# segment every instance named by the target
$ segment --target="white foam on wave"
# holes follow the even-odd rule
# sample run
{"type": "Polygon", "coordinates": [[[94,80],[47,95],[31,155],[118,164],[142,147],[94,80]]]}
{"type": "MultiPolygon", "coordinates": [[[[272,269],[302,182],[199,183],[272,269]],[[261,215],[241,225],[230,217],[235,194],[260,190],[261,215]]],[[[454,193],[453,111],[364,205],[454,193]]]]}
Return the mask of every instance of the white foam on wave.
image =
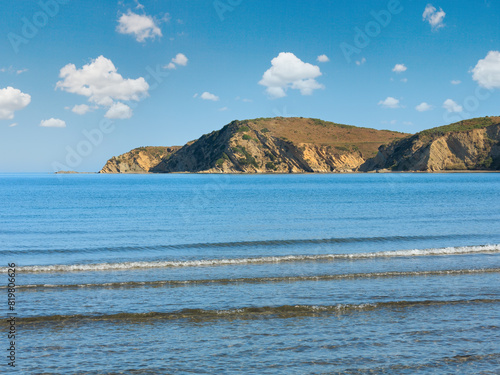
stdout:
{"type": "MultiPolygon", "coordinates": [[[[81,264],[63,265],[45,265],[23,266],[15,268],[17,273],[46,273],[69,272],[96,271],[162,268],[197,267],[236,265],[290,262],[313,261],[323,261],[346,260],[389,257],[411,257],[424,256],[457,255],[479,253],[493,253],[500,252],[500,244],[489,245],[420,249],[387,251],[363,253],[341,254],[297,255],[245,258],[221,259],[205,259],[182,261],[146,261],[115,263],[81,264]]],[[[0,273],[7,273],[7,267],[0,268],[0,273]]]]}

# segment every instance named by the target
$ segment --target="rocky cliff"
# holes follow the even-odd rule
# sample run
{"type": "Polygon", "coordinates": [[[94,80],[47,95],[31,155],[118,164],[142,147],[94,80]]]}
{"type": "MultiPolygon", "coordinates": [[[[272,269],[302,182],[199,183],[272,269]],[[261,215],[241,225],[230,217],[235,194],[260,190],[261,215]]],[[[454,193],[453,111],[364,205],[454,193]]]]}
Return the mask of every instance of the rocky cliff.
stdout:
{"type": "Polygon", "coordinates": [[[172,154],[179,150],[182,147],[176,146],[170,147],[142,147],[134,149],[117,157],[112,157],[101,170],[100,173],[147,173],[153,171],[151,170],[164,160],[168,160],[172,154]]]}
{"type": "Polygon", "coordinates": [[[394,171],[425,171],[429,172],[447,170],[500,170],[500,117],[485,117],[463,121],[453,124],[423,131],[410,137],[395,141],[390,144],[381,146],[377,155],[360,166],[359,171],[368,171],[380,169],[388,169],[394,171]]]}
{"type": "Polygon", "coordinates": [[[313,172],[340,172],[355,171],[369,158],[375,155],[380,145],[408,136],[402,133],[349,126],[315,119],[277,118],[234,121],[217,131],[204,135],[197,140],[189,143],[181,148],[172,148],[164,155],[156,154],[153,158],[149,150],[158,148],[140,148],[109,160],[100,173],[123,173],[146,172],[165,173],[180,172],[217,173],[290,173],[313,172]]]}

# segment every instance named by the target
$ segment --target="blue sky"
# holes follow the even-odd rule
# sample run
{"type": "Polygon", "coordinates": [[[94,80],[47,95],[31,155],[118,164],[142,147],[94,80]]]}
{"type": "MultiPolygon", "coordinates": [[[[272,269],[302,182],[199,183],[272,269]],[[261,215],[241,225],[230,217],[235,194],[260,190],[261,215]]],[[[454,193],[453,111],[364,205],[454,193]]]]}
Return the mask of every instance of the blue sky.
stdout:
{"type": "Polygon", "coordinates": [[[181,145],[237,119],[283,116],[312,117],[342,123],[411,133],[468,118],[499,114],[500,86],[500,3],[493,1],[441,1],[369,0],[365,1],[227,0],[161,0],[123,1],[44,0],[7,2],[0,16],[0,172],[51,172],[57,169],[97,172],[110,157],[140,146],[155,145],[181,145]]]}

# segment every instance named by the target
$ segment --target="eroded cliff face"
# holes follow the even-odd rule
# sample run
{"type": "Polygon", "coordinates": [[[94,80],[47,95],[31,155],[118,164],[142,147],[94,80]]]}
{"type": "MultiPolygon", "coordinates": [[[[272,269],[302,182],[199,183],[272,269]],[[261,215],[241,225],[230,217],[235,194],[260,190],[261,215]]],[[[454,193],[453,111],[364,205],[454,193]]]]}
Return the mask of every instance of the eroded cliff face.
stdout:
{"type": "Polygon", "coordinates": [[[167,159],[181,147],[178,146],[171,147],[141,147],[130,151],[117,157],[112,157],[106,164],[99,173],[148,173],[162,161],[167,159]]]}
{"type": "Polygon", "coordinates": [[[172,173],[177,172],[206,173],[298,173],[315,172],[319,173],[356,171],[368,158],[374,156],[379,146],[390,141],[403,138],[408,134],[336,124],[315,119],[293,118],[276,118],[239,121],[234,121],[217,131],[204,135],[197,140],[189,143],[182,147],[158,148],[149,147],[136,149],[108,161],[100,173],[172,173]]]}
{"type": "MultiPolygon", "coordinates": [[[[355,171],[366,159],[355,143],[346,145],[340,142],[329,144],[296,143],[286,138],[277,136],[276,132],[263,126],[270,123],[260,123],[234,121],[220,130],[203,136],[195,142],[182,148],[169,159],[163,161],[151,171],[156,172],[182,172],[187,171],[205,173],[296,173],[315,172],[319,173],[355,171]]],[[[394,132],[387,132],[391,138],[404,136],[394,132]]]]}
{"type": "Polygon", "coordinates": [[[426,172],[449,170],[500,170],[500,124],[494,124],[483,128],[442,133],[429,134],[425,132],[419,133],[409,138],[401,140],[385,146],[381,146],[375,158],[370,159],[360,167],[361,172],[380,169],[389,169],[395,171],[428,171],[426,172]]]}

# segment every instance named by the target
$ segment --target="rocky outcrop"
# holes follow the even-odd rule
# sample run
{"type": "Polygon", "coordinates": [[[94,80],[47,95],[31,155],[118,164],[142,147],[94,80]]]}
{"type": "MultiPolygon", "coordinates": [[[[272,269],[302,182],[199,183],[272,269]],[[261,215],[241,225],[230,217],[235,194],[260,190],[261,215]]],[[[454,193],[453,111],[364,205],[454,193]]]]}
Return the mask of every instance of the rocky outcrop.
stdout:
{"type": "Polygon", "coordinates": [[[177,146],[171,147],[142,147],[134,149],[117,157],[112,157],[106,164],[99,173],[147,173],[153,171],[151,170],[164,160],[168,160],[169,157],[182,147],[177,146]]]}
{"type": "Polygon", "coordinates": [[[369,129],[324,122],[319,120],[294,118],[290,119],[276,118],[278,119],[262,119],[243,121],[234,121],[220,130],[203,136],[191,144],[184,146],[169,158],[158,164],[152,171],[159,173],[186,172],[213,173],[265,173],[344,172],[355,171],[380,144],[406,135],[401,133],[369,129]],[[305,128],[310,139],[323,139],[323,143],[296,142],[306,135],[305,128]],[[342,133],[347,133],[349,137],[341,137],[342,133]],[[299,134],[299,130],[293,129],[300,129],[305,135],[299,134]],[[353,143],[346,142],[346,138],[353,143]],[[284,134],[293,139],[286,138],[284,134]]]}
{"type": "Polygon", "coordinates": [[[143,147],[110,159],[100,173],[165,173],[182,172],[205,173],[294,173],[315,172],[319,173],[356,171],[368,158],[375,155],[379,146],[388,142],[405,137],[407,134],[332,123],[316,119],[294,118],[271,118],[240,121],[234,121],[217,131],[204,135],[195,141],[189,143],[182,147],[143,147]]]}
{"type": "Polygon", "coordinates": [[[360,166],[360,171],[368,171],[382,169],[389,169],[393,171],[424,171],[428,172],[450,170],[500,170],[500,117],[488,117],[465,121],[447,126],[427,130],[410,137],[380,147],[377,155],[360,166]]]}

